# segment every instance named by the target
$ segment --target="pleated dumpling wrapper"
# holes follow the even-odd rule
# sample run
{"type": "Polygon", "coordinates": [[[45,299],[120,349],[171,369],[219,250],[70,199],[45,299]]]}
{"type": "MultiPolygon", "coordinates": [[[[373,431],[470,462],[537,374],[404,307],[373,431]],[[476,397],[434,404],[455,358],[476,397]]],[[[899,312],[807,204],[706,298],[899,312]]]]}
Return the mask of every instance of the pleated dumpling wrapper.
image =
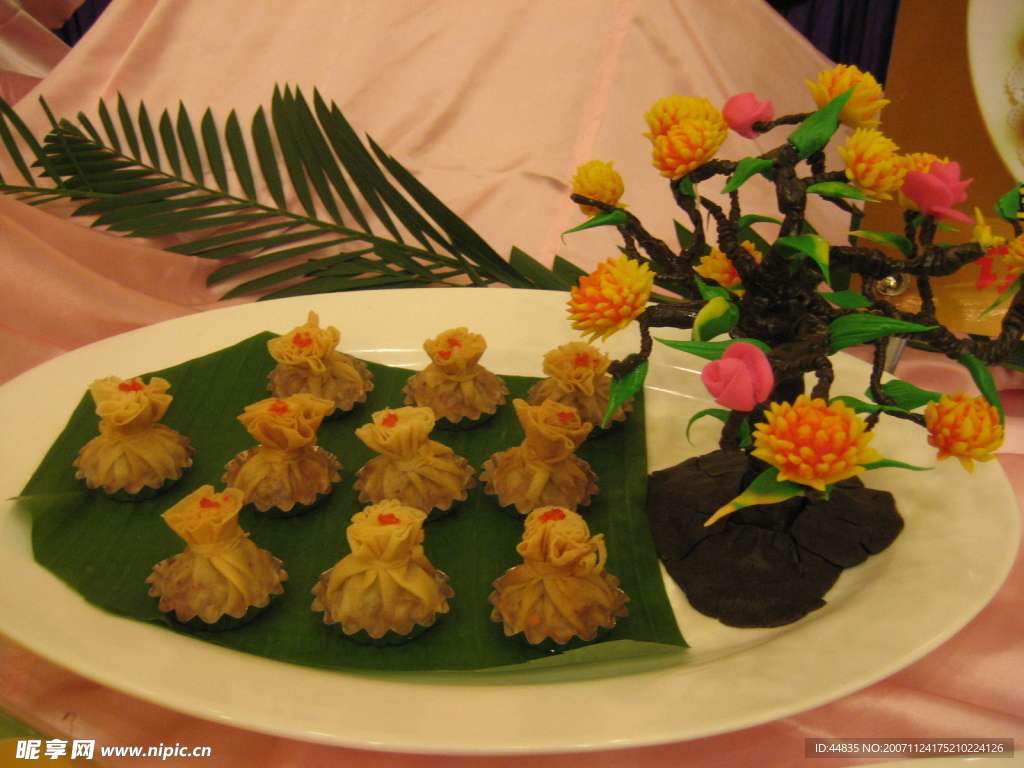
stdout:
{"type": "Polygon", "coordinates": [[[448,599],[454,596],[446,575],[435,568],[425,555],[423,524],[427,516],[421,511],[392,499],[368,507],[354,515],[346,533],[351,552],[322,575],[313,590],[315,597],[312,606],[313,611],[323,611],[325,624],[340,624],[345,635],[364,642],[400,642],[413,637],[434,624],[438,615],[449,612],[448,599]]]}
{"type": "Polygon", "coordinates": [[[183,470],[191,465],[194,452],[188,439],[161,422],[173,399],[168,393],[170,382],[155,376],[146,383],[137,377],[126,381],[113,376],[92,382],[89,388],[99,417],[99,434],[82,448],[72,466],[77,467],[76,477],[85,481],[89,488],[100,488],[117,498],[131,499],[154,495],[180,479],[183,470]]]}
{"type": "MultiPolygon", "coordinates": [[[[582,420],[594,425],[595,429],[602,426],[610,402],[611,376],[607,373],[610,363],[609,358],[598,349],[583,341],[573,341],[546,352],[543,361],[543,370],[547,377],[530,388],[526,400],[533,405],[541,405],[546,399],[574,407],[582,420]]],[[[625,420],[627,414],[632,408],[632,397],[612,414],[609,425],[625,420]]]]}
{"type": "Polygon", "coordinates": [[[351,410],[357,404],[366,401],[368,392],[373,389],[372,374],[363,361],[337,350],[341,334],[335,327],[320,328],[318,315],[310,310],[306,323],[279,337],[268,341],[268,351],[278,364],[270,374],[268,388],[277,397],[282,398],[302,392],[329,400],[335,405],[325,418],[351,410]]]}
{"type": "Polygon", "coordinates": [[[464,326],[443,332],[423,345],[431,361],[426,368],[410,377],[403,389],[405,404],[431,408],[436,416],[438,427],[444,429],[467,429],[482,423],[494,415],[500,405],[505,403],[508,390],[502,379],[482,366],[479,361],[486,349],[486,342],[481,335],[469,332],[464,326]]]}
{"type": "Polygon", "coordinates": [[[496,581],[489,601],[493,606],[491,620],[503,623],[506,637],[521,634],[530,645],[565,649],[567,644],[591,642],[616,625],[618,617],[629,615],[625,605],[629,598],[618,587],[620,580],[606,571],[607,548],[602,534],[591,536],[587,524],[579,514],[557,506],[547,506],[533,510],[526,518],[521,542],[515,547],[525,562],[508,571],[496,581]]]}
{"type": "Polygon", "coordinates": [[[555,505],[575,510],[580,505],[587,506],[598,491],[596,475],[587,463],[574,454],[591,432],[593,425],[582,421],[574,408],[550,400],[535,406],[517,398],[513,403],[526,437],[520,445],[495,454],[483,464],[481,478],[486,483],[484,492],[496,495],[502,508],[514,507],[518,514],[527,515],[537,507],[555,505]]]}
{"type": "Polygon", "coordinates": [[[340,464],[334,455],[316,445],[317,433],[324,417],[332,408],[332,402],[304,393],[300,393],[284,398],[269,398],[248,406],[238,418],[259,445],[238,455],[227,466],[222,481],[243,492],[245,503],[252,503],[259,512],[274,515],[293,515],[305,511],[331,492],[334,483],[340,480],[340,464]]]}
{"type": "Polygon", "coordinates": [[[432,520],[451,510],[453,503],[467,499],[469,489],[475,486],[474,471],[465,458],[459,456],[449,447],[429,438],[436,420],[431,408],[407,406],[396,409],[387,409],[373,413],[372,422],[355,430],[355,435],[370,448],[380,454],[372,459],[358,471],[355,485],[361,502],[378,503],[388,499],[394,499],[425,512],[432,520]]]}
{"type": "Polygon", "coordinates": [[[159,597],[159,610],[172,613],[178,621],[213,630],[232,628],[248,621],[269,604],[272,596],[284,593],[283,583],[288,577],[279,560],[257,546],[239,526],[238,514],[244,500],[240,490],[230,488],[215,494],[213,486],[204,485],[166,511],[162,516],[167,523],[187,544],[185,551],[157,564],[146,581],[151,585],[149,595],[159,597]]]}

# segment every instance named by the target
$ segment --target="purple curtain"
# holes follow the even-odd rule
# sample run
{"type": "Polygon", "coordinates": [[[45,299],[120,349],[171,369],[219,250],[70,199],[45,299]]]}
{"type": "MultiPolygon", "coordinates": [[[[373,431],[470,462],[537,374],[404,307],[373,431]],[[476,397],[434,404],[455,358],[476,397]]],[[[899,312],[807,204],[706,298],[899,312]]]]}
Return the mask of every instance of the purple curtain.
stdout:
{"type": "Polygon", "coordinates": [[[778,11],[821,52],[836,62],[855,65],[863,71],[870,71],[881,83],[885,80],[899,6],[899,0],[767,0],[778,11]]]}

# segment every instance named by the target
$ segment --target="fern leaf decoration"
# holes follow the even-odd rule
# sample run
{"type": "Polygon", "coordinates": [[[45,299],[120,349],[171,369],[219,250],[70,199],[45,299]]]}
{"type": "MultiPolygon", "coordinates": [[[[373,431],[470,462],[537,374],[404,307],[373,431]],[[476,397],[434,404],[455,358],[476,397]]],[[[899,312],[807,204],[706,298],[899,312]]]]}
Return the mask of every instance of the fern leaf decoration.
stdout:
{"type": "Polygon", "coordinates": [[[268,111],[258,108],[247,129],[233,110],[220,127],[210,109],[205,111],[196,126],[182,103],[173,116],[167,109],[155,121],[142,103],[134,114],[121,96],[113,110],[100,101],[97,124],[80,112],[75,121],[55,118],[43,101],[52,130],[38,141],[8,104],[0,102],[0,142],[26,183],[14,183],[0,178],[0,189],[35,205],[61,198],[81,201],[74,214],[94,217],[92,225],[131,237],[177,236],[185,241],[167,248],[171,252],[230,262],[210,273],[210,285],[253,272],[223,297],[268,291],[263,298],[387,287],[505,284],[512,287],[567,290],[574,284],[576,271],[564,265],[553,271],[516,248],[508,261],[372,139],[362,140],[337,107],[315,91],[310,105],[299,89],[277,87],[268,111]],[[292,195],[298,203],[294,210],[287,205],[292,195]]]}

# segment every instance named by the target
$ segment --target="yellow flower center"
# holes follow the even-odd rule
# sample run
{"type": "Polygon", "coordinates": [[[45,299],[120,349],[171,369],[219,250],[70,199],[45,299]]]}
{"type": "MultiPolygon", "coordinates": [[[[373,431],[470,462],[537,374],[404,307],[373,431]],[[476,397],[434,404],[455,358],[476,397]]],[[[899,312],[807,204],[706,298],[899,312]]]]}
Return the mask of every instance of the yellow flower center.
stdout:
{"type": "Polygon", "coordinates": [[[898,148],[894,142],[877,130],[860,128],[856,130],[838,150],[846,166],[846,174],[851,183],[865,194],[875,200],[885,200],[893,198],[891,193],[898,190],[902,185],[908,169],[905,158],[897,154],[898,148]]]}
{"type": "Polygon", "coordinates": [[[590,341],[597,337],[606,338],[626,326],[643,311],[649,297],[654,278],[654,274],[647,265],[623,255],[617,258],[610,258],[602,264],[590,275],[580,278],[579,284],[570,290],[569,313],[573,328],[591,336],[590,341]]]}
{"type": "Polygon", "coordinates": [[[839,64],[834,69],[822,71],[818,77],[818,82],[806,81],[813,97],[820,108],[852,88],[856,89],[844,106],[840,114],[840,121],[845,125],[855,128],[871,128],[878,125],[879,121],[875,118],[890,101],[883,98],[883,90],[872,74],[863,72],[854,65],[839,64]]]}
{"type": "MultiPolygon", "coordinates": [[[[580,166],[572,180],[572,192],[610,205],[618,205],[620,199],[624,192],[624,183],[620,174],[615,171],[611,162],[606,163],[599,160],[592,160],[580,166]]],[[[580,205],[581,210],[588,216],[593,216],[601,211],[594,206],[580,205]]]]}

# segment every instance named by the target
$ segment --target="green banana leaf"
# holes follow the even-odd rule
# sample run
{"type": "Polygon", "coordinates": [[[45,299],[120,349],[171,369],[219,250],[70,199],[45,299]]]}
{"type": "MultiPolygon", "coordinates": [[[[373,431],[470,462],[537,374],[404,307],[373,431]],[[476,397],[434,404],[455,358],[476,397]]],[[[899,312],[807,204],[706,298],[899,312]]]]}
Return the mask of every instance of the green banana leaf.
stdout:
{"type": "MultiPolygon", "coordinates": [[[[239,521],[255,543],[281,559],[289,576],[284,593],[254,622],[234,630],[210,632],[185,630],[161,614],[144,581],[154,564],[183,550],[184,544],[159,517],[164,510],[203,483],[221,488],[223,467],[235,454],[252,446],[252,440],[236,418],[245,405],[267,397],[266,378],[274,363],[265,346],[273,334],[263,333],[221,351],[153,374],[169,379],[174,400],[164,422],[190,438],[196,451],[194,464],[172,490],[152,500],[131,504],[110,500],[76,480],[71,464],[80,447],[98,432],[91,398],[86,394],[19,499],[31,515],[35,559],[100,608],[126,617],[155,622],[202,640],[273,659],[314,667],[374,674],[401,673],[403,677],[446,669],[444,680],[514,682],[523,678],[518,672],[556,666],[558,675],[577,679],[595,664],[607,674],[677,662],[684,643],[668,601],[643,509],[646,484],[644,409],[641,395],[627,423],[578,451],[599,476],[600,493],[584,512],[593,533],[604,533],[609,547],[608,570],[622,580],[630,613],[600,644],[551,657],[504,635],[501,625],[489,620],[492,581],[521,561],[515,551],[523,523],[505,514],[480,483],[450,516],[426,523],[425,550],[434,565],[449,575],[455,593],[449,613],[421,637],[401,646],[382,648],[358,645],[322,622],[322,615],[311,611],[311,589],[319,576],[349,551],[344,532],[352,515],[363,507],[352,486],[356,470],[375,455],[353,433],[374,411],[403,404],[401,389],[411,371],[370,363],[375,385],[366,403],[321,427],[317,441],[343,463],[342,480],[325,502],[302,516],[273,520],[243,508],[239,521]],[[489,670],[475,676],[467,670],[489,670]]],[[[522,442],[522,431],[511,404],[512,397],[522,397],[536,379],[504,376],[512,395],[489,423],[465,432],[434,431],[432,438],[449,445],[477,470],[491,454],[522,442]]]]}

